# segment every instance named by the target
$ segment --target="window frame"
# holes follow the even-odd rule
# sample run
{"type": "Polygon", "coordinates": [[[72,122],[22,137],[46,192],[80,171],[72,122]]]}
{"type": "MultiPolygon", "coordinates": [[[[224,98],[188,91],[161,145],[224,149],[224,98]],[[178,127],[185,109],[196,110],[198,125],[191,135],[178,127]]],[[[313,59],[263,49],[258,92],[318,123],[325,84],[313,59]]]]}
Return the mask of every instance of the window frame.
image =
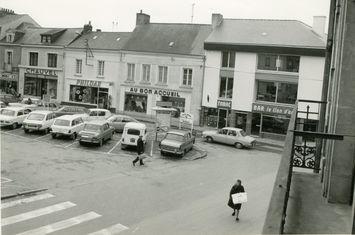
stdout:
{"type": "Polygon", "coordinates": [[[235,51],[231,51],[225,50],[223,51],[221,51],[221,67],[223,68],[234,69],[235,67],[236,52],[235,51]],[[224,62],[223,64],[224,60],[223,62],[224,57],[224,53],[228,53],[227,66],[228,67],[223,66],[224,62]],[[232,53],[234,57],[233,59],[233,63],[231,65],[231,57],[232,53]]]}
{"type": "Polygon", "coordinates": [[[294,103],[290,103],[278,102],[279,92],[279,85],[281,84],[296,85],[297,87],[296,92],[296,96],[295,101],[297,100],[298,92],[298,83],[289,82],[285,81],[275,81],[261,80],[257,79],[256,82],[256,88],[255,101],[259,102],[263,102],[275,104],[292,105],[296,104],[294,103]],[[273,83],[276,88],[275,97],[274,101],[270,101],[260,100],[258,99],[259,83],[260,82],[273,83]]]}
{"type": "Polygon", "coordinates": [[[127,77],[126,81],[134,82],[135,80],[136,68],[135,63],[127,63],[127,77]]]}
{"type": "Polygon", "coordinates": [[[193,86],[193,68],[186,68],[186,67],[182,69],[182,86],[191,87],[193,86]],[[191,71],[190,75],[189,73],[187,73],[187,77],[185,81],[185,70],[187,71],[191,71]],[[189,80],[190,78],[190,82],[189,84],[189,80]],[[185,83],[186,80],[186,85],[185,83]]]}
{"type": "Polygon", "coordinates": [[[6,49],[5,52],[5,62],[4,60],[5,64],[11,64],[12,66],[13,62],[13,53],[14,55],[13,50],[10,50],[6,49]],[[11,61],[9,61],[8,56],[9,52],[11,55],[11,61]]]}
{"type": "Polygon", "coordinates": [[[234,77],[220,76],[219,83],[219,91],[218,98],[227,99],[231,99],[233,98],[234,82],[234,77]],[[221,82],[222,78],[226,78],[225,91],[225,97],[221,96],[221,82]],[[233,84],[231,90],[232,90],[231,95],[229,98],[227,94],[228,88],[228,83],[229,85],[228,81],[231,79],[233,82],[233,84]]]}
{"type": "Polygon", "coordinates": [[[163,85],[167,85],[168,83],[168,77],[169,71],[169,67],[164,65],[158,65],[158,71],[157,84],[163,85]],[[162,73],[162,81],[160,81],[160,69],[161,67],[163,72],[166,67],[166,71],[162,73]],[[166,81],[164,82],[165,79],[163,78],[166,78],[166,81]],[[164,75],[166,76],[163,76],[164,75]]]}
{"type": "Polygon", "coordinates": [[[142,76],[141,81],[146,83],[150,83],[151,81],[151,65],[149,64],[142,64],[142,76]],[[148,74],[145,69],[145,68],[148,68],[148,74]],[[148,79],[145,78],[149,77],[148,78],[148,79]],[[147,75],[149,76],[146,76],[147,75]]]}
{"type": "Polygon", "coordinates": [[[103,60],[98,60],[97,66],[98,65],[97,73],[97,77],[104,77],[105,63],[105,61],[103,60]]]}
{"type": "Polygon", "coordinates": [[[29,55],[28,62],[29,62],[29,66],[34,66],[34,67],[38,66],[38,64],[39,52],[37,51],[30,51],[28,55],[29,55]],[[36,62],[35,64],[31,64],[31,60],[32,62],[31,58],[31,54],[36,54],[37,55],[36,62]]]}
{"type": "Polygon", "coordinates": [[[75,62],[75,74],[80,75],[82,74],[82,61],[84,60],[80,59],[76,59],[75,62]],[[80,67],[78,67],[78,63],[80,60],[80,67]],[[81,68],[79,70],[81,71],[79,72],[78,73],[78,68],[81,68]]]}
{"type": "Polygon", "coordinates": [[[300,69],[300,64],[301,56],[299,55],[282,54],[272,53],[258,53],[257,56],[257,65],[256,63],[257,70],[262,71],[267,71],[280,72],[289,73],[298,74],[300,69]],[[283,57],[287,58],[286,59],[284,62],[287,69],[287,59],[289,57],[293,57],[293,59],[297,58],[298,60],[298,64],[297,71],[293,71],[281,70],[283,69],[280,69],[284,67],[281,62],[282,62],[281,58],[283,57]],[[265,62],[263,68],[259,68],[260,56],[261,55],[266,56],[270,56],[267,58],[271,58],[272,56],[276,56],[275,69],[265,69],[265,67],[270,67],[270,62],[272,61],[269,61],[269,66],[266,66],[266,60],[265,62]]]}
{"type": "Polygon", "coordinates": [[[47,67],[52,68],[57,68],[58,66],[58,53],[50,52],[48,52],[47,55],[47,67]],[[55,66],[50,66],[50,54],[51,56],[55,55],[55,66]]]}

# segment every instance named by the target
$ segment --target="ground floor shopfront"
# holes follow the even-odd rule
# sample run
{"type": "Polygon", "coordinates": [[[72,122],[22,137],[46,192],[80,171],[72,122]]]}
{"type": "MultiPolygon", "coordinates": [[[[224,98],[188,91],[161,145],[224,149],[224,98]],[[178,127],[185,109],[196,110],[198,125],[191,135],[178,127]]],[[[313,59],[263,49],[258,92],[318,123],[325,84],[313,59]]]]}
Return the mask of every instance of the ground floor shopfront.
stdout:
{"type": "Polygon", "coordinates": [[[0,72],[0,92],[3,93],[16,95],[18,91],[18,84],[19,74],[17,73],[2,72],[1,74],[0,72]]]}

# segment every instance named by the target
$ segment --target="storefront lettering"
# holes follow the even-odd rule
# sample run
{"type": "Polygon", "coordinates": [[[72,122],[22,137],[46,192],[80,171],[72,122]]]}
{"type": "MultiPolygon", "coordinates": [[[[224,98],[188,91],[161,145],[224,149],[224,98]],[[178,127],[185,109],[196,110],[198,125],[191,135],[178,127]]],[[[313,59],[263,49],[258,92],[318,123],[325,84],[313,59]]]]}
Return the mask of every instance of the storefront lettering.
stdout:
{"type": "Polygon", "coordinates": [[[220,108],[226,108],[231,109],[231,101],[221,100],[217,100],[217,107],[220,108]]]}
{"type": "Polygon", "coordinates": [[[54,70],[43,69],[33,68],[26,68],[26,73],[31,74],[42,75],[53,76],[57,76],[57,72],[54,70]]]}
{"type": "Polygon", "coordinates": [[[129,92],[135,93],[146,94],[151,94],[163,96],[176,97],[180,97],[180,95],[178,91],[174,91],[161,89],[157,89],[141,88],[137,88],[131,87],[133,88],[130,88],[129,92]]]}
{"type": "Polygon", "coordinates": [[[78,79],[76,85],[82,86],[95,87],[100,87],[101,85],[101,81],[86,80],[82,80],[78,79]]]}
{"type": "Polygon", "coordinates": [[[292,114],[293,110],[293,108],[291,107],[286,107],[273,105],[263,104],[253,103],[253,111],[262,113],[273,114],[284,115],[289,116],[292,114]]]}

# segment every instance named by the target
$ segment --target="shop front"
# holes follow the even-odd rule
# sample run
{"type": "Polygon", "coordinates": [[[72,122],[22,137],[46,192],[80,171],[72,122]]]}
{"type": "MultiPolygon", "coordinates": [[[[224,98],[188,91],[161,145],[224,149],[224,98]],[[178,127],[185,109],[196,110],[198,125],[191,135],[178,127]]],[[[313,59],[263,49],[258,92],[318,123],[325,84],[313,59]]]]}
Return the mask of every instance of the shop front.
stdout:
{"type": "Polygon", "coordinates": [[[44,95],[49,95],[51,99],[56,99],[57,97],[58,76],[57,71],[53,70],[43,69],[31,68],[27,68],[25,69],[24,80],[24,87],[23,94],[25,95],[38,97],[42,99],[44,95]]]}
{"type": "Polygon", "coordinates": [[[16,95],[18,91],[18,73],[10,73],[2,72],[4,73],[0,73],[0,92],[3,93],[9,94],[16,95]]]}
{"type": "Polygon", "coordinates": [[[272,138],[279,139],[283,139],[287,133],[289,121],[291,115],[293,111],[293,107],[291,106],[279,105],[259,103],[252,103],[252,117],[251,124],[252,122],[251,131],[252,135],[258,135],[262,137],[272,138]]]}
{"type": "Polygon", "coordinates": [[[211,108],[205,107],[203,108],[204,112],[203,117],[203,121],[204,125],[206,125],[210,127],[222,128],[227,126],[231,126],[230,120],[232,112],[231,108],[233,103],[229,100],[218,99],[220,100],[217,100],[217,108],[211,108]]]}

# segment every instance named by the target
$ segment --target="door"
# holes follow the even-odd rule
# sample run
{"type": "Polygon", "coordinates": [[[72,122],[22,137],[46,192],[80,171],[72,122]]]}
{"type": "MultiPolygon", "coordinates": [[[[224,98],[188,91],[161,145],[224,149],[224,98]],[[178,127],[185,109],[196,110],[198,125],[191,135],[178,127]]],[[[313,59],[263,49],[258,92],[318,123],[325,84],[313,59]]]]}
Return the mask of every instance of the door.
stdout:
{"type": "Polygon", "coordinates": [[[223,143],[227,143],[228,142],[227,139],[228,129],[221,129],[219,130],[218,131],[218,132],[216,136],[217,137],[213,139],[217,142],[223,143]]]}
{"type": "Polygon", "coordinates": [[[253,113],[252,116],[252,121],[251,134],[255,135],[259,135],[260,134],[261,126],[261,114],[257,113],[253,113]]]}
{"type": "Polygon", "coordinates": [[[108,109],[109,108],[108,101],[108,89],[102,88],[100,88],[99,92],[98,96],[99,94],[98,101],[98,108],[108,109]]]}
{"type": "Polygon", "coordinates": [[[236,131],[234,130],[229,130],[228,133],[226,140],[227,138],[227,144],[234,145],[237,141],[238,143],[237,139],[237,135],[238,135],[236,131]]]}
{"type": "Polygon", "coordinates": [[[227,126],[227,120],[228,110],[226,109],[219,109],[218,116],[218,128],[222,128],[227,126]]]}

